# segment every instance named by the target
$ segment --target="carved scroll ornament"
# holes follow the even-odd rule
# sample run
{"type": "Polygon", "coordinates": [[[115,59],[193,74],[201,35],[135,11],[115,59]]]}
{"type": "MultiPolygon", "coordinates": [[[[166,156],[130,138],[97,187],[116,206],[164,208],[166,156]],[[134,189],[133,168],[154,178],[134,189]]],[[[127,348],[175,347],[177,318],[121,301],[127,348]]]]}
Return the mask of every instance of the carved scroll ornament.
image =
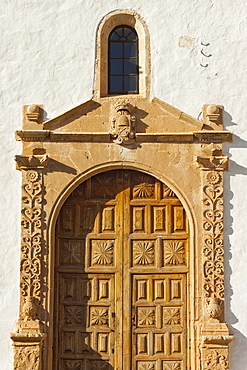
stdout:
{"type": "Polygon", "coordinates": [[[43,198],[42,172],[37,170],[33,170],[23,171],[22,199],[21,236],[21,255],[20,278],[20,292],[21,296],[20,309],[20,318],[17,324],[17,332],[10,334],[13,341],[15,355],[14,356],[14,370],[20,370],[26,369],[35,370],[41,369],[41,344],[46,335],[42,332],[41,323],[35,316],[38,311],[38,303],[41,297],[41,259],[42,237],[42,222],[43,198]]]}
{"type": "Polygon", "coordinates": [[[26,180],[23,185],[22,208],[22,231],[21,254],[21,295],[24,297],[33,297],[39,299],[40,295],[40,285],[41,263],[41,231],[42,203],[42,190],[41,175],[38,171],[30,170],[25,172],[25,178],[26,180]]]}
{"type": "Polygon", "coordinates": [[[223,185],[222,183],[223,179],[221,173],[214,171],[206,173],[206,184],[203,188],[203,203],[204,207],[203,216],[204,242],[203,253],[204,261],[203,265],[204,279],[204,288],[206,297],[224,298],[224,257],[223,234],[223,185]]]}
{"type": "Polygon", "coordinates": [[[197,161],[201,170],[203,170],[203,265],[203,289],[207,304],[205,312],[207,317],[202,326],[202,345],[201,349],[202,359],[202,368],[206,370],[228,370],[228,344],[232,341],[233,337],[229,335],[229,331],[226,323],[220,322],[224,300],[224,262],[223,215],[223,171],[227,169],[228,161],[227,157],[212,156],[208,157],[197,157],[197,161]]]}

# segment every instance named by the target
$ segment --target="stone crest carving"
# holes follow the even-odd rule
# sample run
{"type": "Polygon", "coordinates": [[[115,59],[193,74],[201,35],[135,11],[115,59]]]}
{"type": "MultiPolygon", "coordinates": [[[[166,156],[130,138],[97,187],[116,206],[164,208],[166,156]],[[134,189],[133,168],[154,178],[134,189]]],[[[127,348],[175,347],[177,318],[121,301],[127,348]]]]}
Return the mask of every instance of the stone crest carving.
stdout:
{"type": "Polygon", "coordinates": [[[123,100],[117,103],[114,107],[115,112],[111,122],[111,135],[114,143],[126,145],[133,143],[135,138],[135,125],[136,117],[130,114],[134,108],[127,102],[123,100]]]}

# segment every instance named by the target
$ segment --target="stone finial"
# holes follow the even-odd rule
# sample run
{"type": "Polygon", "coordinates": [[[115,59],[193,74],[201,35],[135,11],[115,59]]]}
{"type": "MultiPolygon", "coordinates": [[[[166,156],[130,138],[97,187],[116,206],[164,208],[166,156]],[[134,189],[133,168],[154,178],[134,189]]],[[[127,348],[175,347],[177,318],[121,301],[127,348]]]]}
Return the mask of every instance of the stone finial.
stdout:
{"type": "Polygon", "coordinates": [[[33,320],[33,316],[35,315],[37,311],[37,307],[34,301],[34,298],[30,296],[28,296],[25,298],[25,302],[22,308],[25,319],[23,320],[33,320]]]}
{"type": "Polygon", "coordinates": [[[38,122],[40,114],[40,110],[39,106],[36,105],[36,104],[32,104],[28,106],[26,112],[26,116],[28,120],[38,122]]]}
{"type": "Polygon", "coordinates": [[[223,111],[223,107],[220,105],[212,104],[208,104],[203,106],[203,120],[204,124],[210,125],[211,124],[222,125],[223,123],[223,117],[222,115],[223,111]]]}
{"type": "Polygon", "coordinates": [[[221,302],[218,298],[212,297],[211,296],[209,303],[207,307],[207,311],[209,318],[214,320],[218,320],[220,316],[222,311],[221,302]]]}

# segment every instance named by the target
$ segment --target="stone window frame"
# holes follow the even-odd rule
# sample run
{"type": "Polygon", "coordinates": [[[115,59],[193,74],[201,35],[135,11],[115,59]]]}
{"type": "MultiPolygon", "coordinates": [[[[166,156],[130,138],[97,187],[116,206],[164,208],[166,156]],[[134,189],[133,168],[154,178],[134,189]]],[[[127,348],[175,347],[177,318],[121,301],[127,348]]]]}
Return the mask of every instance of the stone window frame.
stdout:
{"type": "MultiPolygon", "coordinates": [[[[108,92],[108,41],[110,33],[116,26],[125,25],[134,28],[137,33],[139,42],[139,93],[132,95],[147,98],[150,96],[151,65],[150,38],[148,28],[142,17],[134,11],[128,10],[118,10],[110,13],[105,16],[100,23],[97,31],[96,44],[95,78],[94,79],[94,96],[95,98],[110,96],[108,92]]],[[[128,94],[129,96],[133,94],[128,94]]]]}

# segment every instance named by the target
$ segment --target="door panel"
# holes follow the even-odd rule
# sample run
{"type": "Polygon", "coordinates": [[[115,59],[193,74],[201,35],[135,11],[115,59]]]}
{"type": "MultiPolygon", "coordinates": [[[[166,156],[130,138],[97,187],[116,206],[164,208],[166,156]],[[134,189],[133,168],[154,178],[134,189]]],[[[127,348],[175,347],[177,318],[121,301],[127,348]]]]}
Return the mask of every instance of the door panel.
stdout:
{"type": "Polygon", "coordinates": [[[133,357],[133,364],[132,369],[159,369],[168,368],[176,365],[175,369],[182,369],[185,358],[186,328],[185,315],[186,306],[185,281],[185,275],[175,274],[170,275],[166,274],[162,275],[133,275],[133,282],[132,315],[133,357]]]}
{"type": "Polygon", "coordinates": [[[171,189],[153,177],[139,172],[127,170],[114,170],[94,176],[77,187],[71,194],[63,206],[58,217],[56,232],[55,306],[54,355],[53,368],[57,370],[75,369],[82,370],[184,370],[186,366],[186,276],[188,270],[188,224],[183,206],[171,189]]]}
{"type": "Polygon", "coordinates": [[[60,288],[61,286],[60,297],[59,314],[60,330],[59,337],[61,341],[62,349],[61,355],[63,368],[68,368],[72,366],[71,359],[77,359],[78,364],[84,368],[87,362],[91,359],[99,358],[100,360],[104,360],[113,364],[113,355],[110,349],[114,347],[114,342],[115,320],[114,316],[115,312],[114,293],[114,275],[106,274],[71,274],[65,273],[60,275],[60,288]]]}

